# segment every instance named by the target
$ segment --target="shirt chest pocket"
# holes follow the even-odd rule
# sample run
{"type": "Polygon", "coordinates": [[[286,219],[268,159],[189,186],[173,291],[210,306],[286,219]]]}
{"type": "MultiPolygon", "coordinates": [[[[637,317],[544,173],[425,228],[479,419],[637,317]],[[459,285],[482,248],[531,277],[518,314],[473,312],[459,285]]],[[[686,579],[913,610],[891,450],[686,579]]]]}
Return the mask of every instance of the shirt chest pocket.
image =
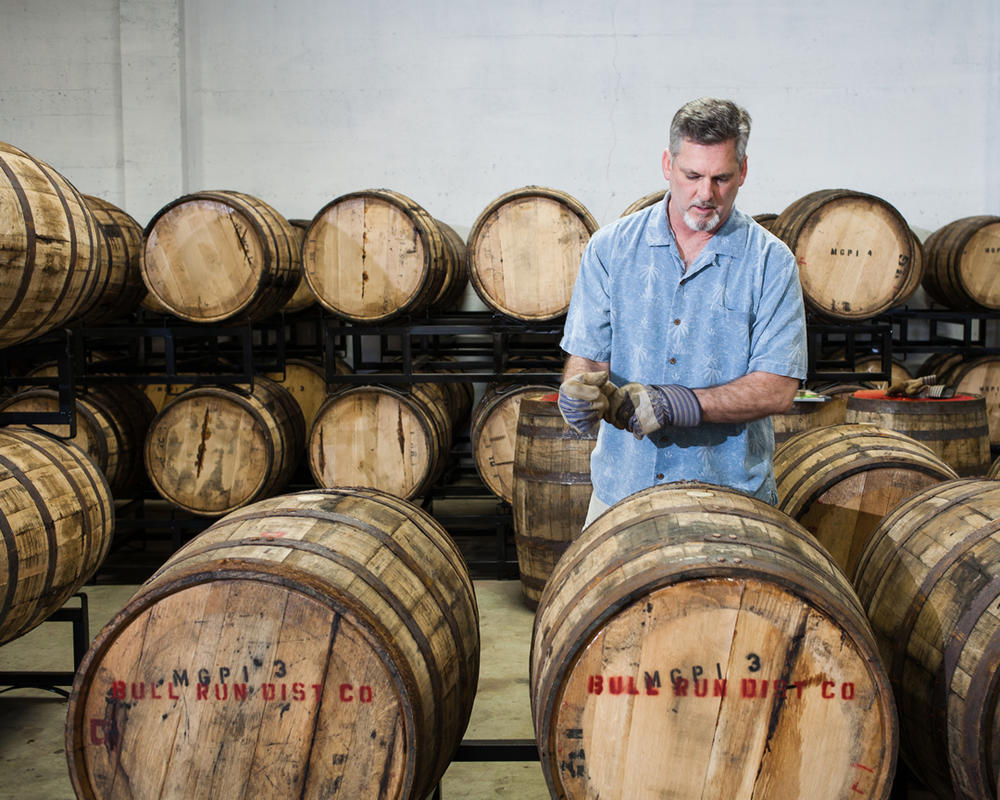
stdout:
{"type": "Polygon", "coordinates": [[[700,337],[703,349],[701,356],[704,360],[710,385],[727,382],[746,374],[749,364],[751,315],[748,311],[734,310],[723,307],[717,307],[706,312],[704,321],[697,326],[701,329],[700,337]]]}

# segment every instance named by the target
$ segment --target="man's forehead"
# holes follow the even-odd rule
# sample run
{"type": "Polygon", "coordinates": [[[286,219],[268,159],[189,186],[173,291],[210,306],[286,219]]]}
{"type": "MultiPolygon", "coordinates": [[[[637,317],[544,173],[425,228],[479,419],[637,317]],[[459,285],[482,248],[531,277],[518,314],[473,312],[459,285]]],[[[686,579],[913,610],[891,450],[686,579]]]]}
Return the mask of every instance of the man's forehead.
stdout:
{"type": "Polygon", "coordinates": [[[688,139],[683,139],[679,151],[670,155],[680,168],[710,165],[716,171],[721,173],[739,170],[735,139],[712,144],[701,144],[688,139]]]}

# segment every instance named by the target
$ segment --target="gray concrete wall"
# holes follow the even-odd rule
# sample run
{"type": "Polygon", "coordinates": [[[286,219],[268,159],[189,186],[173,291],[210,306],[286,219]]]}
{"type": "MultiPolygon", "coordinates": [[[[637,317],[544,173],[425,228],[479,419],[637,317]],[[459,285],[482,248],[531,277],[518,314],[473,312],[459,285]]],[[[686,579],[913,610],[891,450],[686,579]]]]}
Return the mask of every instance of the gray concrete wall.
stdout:
{"type": "Polygon", "coordinates": [[[871,0],[675,3],[646,0],[514,0],[493,4],[463,0],[366,0],[0,0],[0,137],[49,162],[83,191],[118,203],[144,224],[156,210],[185,191],[234,188],[260,197],[289,217],[310,217],[332,198],[349,191],[382,186],[408,195],[464,235],[484,207],[501,193],[529,184],[549,185],[579,198],[602,224],[612,221],[631,201],[664,186],[659,164],[671,115],[682,102],[702,94],[728,96],[747,106],[754,118],[749,173],[739,205],[749,213],[775,212],[814,189],[844,187],[876,194],[895,204],[920,235],[969,214],[1000,213],[1000,5],[994,0],[871,0]]]}

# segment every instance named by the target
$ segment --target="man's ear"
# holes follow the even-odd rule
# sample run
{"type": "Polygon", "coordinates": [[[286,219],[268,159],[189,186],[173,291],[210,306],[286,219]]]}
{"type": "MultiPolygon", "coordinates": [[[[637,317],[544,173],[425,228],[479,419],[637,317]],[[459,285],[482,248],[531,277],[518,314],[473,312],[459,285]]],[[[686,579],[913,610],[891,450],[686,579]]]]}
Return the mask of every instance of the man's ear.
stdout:
{"type": "MultiPolygon", "coordinates": [[[[665,179],[669,182],[670,178],[670,172],[672,160],[670,151],[665,149],[662,159],[662,168],[665,179]]],[[[744,174],[745,172],[745,165],[744,167],[744,174]]]]}

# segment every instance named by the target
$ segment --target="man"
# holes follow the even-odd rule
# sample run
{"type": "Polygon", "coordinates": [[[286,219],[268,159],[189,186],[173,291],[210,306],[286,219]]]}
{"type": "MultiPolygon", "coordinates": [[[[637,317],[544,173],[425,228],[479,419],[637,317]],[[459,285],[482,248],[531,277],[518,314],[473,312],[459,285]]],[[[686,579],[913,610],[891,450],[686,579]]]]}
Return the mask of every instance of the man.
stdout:
{"type": "Polygon", "coordinates": [[[662,201],[599,230],[588,243],[577,278],[560,345],[567,354],[558,404],[567,422],[584,433],[599,425],[598,440],[591,459],[593,492],[587,524],[609,505],[648,486],[676,480],[695,480],[733,487],[773,504],[777,501],[773,472],[773,430],[768,416],[788,411],[806,371],[805,319],[797,263],[786,246],[733,205],[746,176],[750,116],[731,101],[705,98],[687,103],[675,115],[662,165],[670,189],[662,201]]]}

